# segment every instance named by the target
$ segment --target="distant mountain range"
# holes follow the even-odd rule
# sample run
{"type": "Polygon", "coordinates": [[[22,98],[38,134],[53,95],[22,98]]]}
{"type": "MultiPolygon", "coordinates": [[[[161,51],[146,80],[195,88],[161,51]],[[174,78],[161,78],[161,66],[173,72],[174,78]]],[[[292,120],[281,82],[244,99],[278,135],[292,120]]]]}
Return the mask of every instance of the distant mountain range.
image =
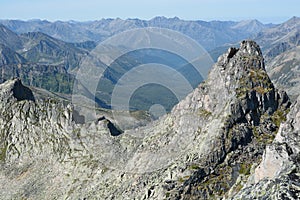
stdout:
{"type": "MultiPolygon", "coordinates": [[[[203,46],[211,55],[215,61],[228,47],[238,44],[240,40],[247,38],[254,39],[261,46],[266,59],[267,69],[274,74],[274,68],[277,75],[271,76],[274,82],[278,84],[279,73],[283,73],[283,68],[278,69],[277,62],[271,62],[275,57],[292,52],[299,46],[300,31],[300,18],[294,17],[284,23],[278,25],[270,24],[263,24],[256,20],[251,20],[238,22],[226,21],[213,21],[209,22],[201,21],[187,21],[176,18],[157,17],[150,20],[130,19],[125,20],[119,19],[104,19],[96,21],[81,22],[69,21],[65,22],[59,21],[53,22],[38,20],[25,21],[17,20],[0,20],[0,67],[2,71],[0,75],[0,82],[19,75],[25,84],[41,87],[51,91],[70,94],[72,91],[74,76],[82,58],[89,54],[89,52],[96,47],[98,43],[118,33],[135,28],[152,27],[158,27],[170,29],[180,32],[189,36],[203,46]]],[[[113,70],[108,70],[101,84],[98,88],[97,97],[99,104],[103,107],[110,108],[110,96],[115,84],[122,75],[131,68],[138,64],[160,61],[173,67],[174,69],[180,70],[175,61],[166,61],[167,54],[160,52],[155,55],[144,52],[136,52],[128,56],[124,56],[116,65],[113,70]]],[[[139,100],[134,102],[136,109],[148,108],[151,102],[161,102],[163,95],[153,95],[152,91],[151,97],[156,96],[160,98],[154,99],[142,97],[141,94],[137,94],[139,100]],[[147,101],[149,101],[149,105],[145,106],[147,101]]],[[[296,80],[288,77],[298,77],[298,71],[292,69],[298,66],[299,62],[295,61],[289,68],[293,75],[285,78],[288,84],[283,84],[283,88],[296,84],[289,81],[296,80]]],[[[198,77],[193,77],[194,71],[182,70],[180,72],[196,81],[191,84],[195,87],[203,80],[198,77]]],[[[172,96],[164,97],[169,100],[170,105],[168,111],[178,102],[172,96]]],[[[158,90],[166,92],[162,88],[158,90]]],[[[297,96],[298,92],[294,93],[293,95],[297,96]]],[[[291,63],[287,60],[283,62],[291,63]]]]}
{"type": "Polygon", "coordinates": [[[271,28],[262,30],[254,39],[261,45],[265,55],[266,60],[268,61],[280,54],[293,48],[300,45],[300,18],[296,17],[294,17],[289,20],[281,24],[271,28]]]}
{"type": "Polygon", "coordinates": [[[118,18],[116,19],[104,19],[96,21],[81,22],[71,21],[64,22],[60,21],[53,22],[38,20],[27,21],[15,20],[0,20],[0,23],[18,34],[30,32],[42,32],[58,39],[68,42],[75,43],[89,41],[93,41],[100,42],[111,36],[126,30],[135,28],[154,27],[165,28],[175,30],[187,35],[194,39],[206,49],[210,50],[226,43],[234,43],[246,38],[251,37],[263,30],[275,26],[272,24],[263,24],[256,20],[251,20],[238,22],[228,21],[213,21],[209,22],[203,21],[188,21],[177,18],[156,17],[150,20],[131,19],[123,20],[118,18]]]}
{"type": "MultiPolygon", "coordinates": [[[[285,92],[276,89],[265,71],[264,60],[261,50],[254,41],[242,41],[239,48],[230,48],[221,56],[211,70],[206,81],[201,84],[174,107],[171,112],[148,124],[147,116],[140,111],[128,118],[124,112],[115,113],[111,120],[112,112],[97,108],[96,119],[88,122],[75,108],[74,104],[42,90],[33,90],[23,85],[20,79],[13,79],[0,84],[0,200],[22,199],[110,199],[121,200],[126,199],[165,200],[210,199],[299,199],[300,159],[300,96],[296,104],[291,104],[285,92]],[[119,128],[120,122],[134,125],[123,130],[119,128]],[[117,115],[122,120],[116,120],[117,115]]],[[[94,112],[88,108],[88,112],[94,112]]]]}
{"type": "Polygon", "coordinates": [[[266,61],[266,68],[268,72],[270,77],[276,86],[279,88],[286,90],[288,94],[292,100],[296,100],[297,96],[299,96],[300,92],[299,88],[300,84],[300,22],[300,18],[294,17],[287,21],[277,26],[269,29],[264,30],[256,36],[256,40],[262,47],[266,61]]]}
{"type": "MultiPolygon", "coordinates": [[[[126,20],[110,19],[88,22],[63,22],[2,20],[0,26],[0,199],[26,199],[167,199],[300,199],[300,159],[300,18],[294,17],[286,22],[278,25],[265,25],[255,20],[239,22],[221,22],[185,21],[175,18],[158,17],[148,21],[133,19],[126,20]],[[132,51],[117,57],[103,73],[95,95],[85,88],[83,83],[78,86],[86,95],[83,100],[96,102],[100,106],[109,108],[112,91],[122,76],[138,65],[155,62],[167,65],[190,81],[195,89],[177,104],[169,90],[151,85],[146,85],[147,92],[141,91],[130,95],[134,98],[131,112],[128,116],[126,110],[111,110],[79,105],[70,100],[74,78],[83,58],[92,54],[91,50],[101,41],[125,29],[152,26],[170,28],[187,34],[206,48],[217,62],[211,67],[206,80],[199,76],[181,60],[167,51],[147,49],[132,51]],[[153,121],[149,107],[157,102],[165,107],[168,113],[153,121]],[[240,39],[250,37],[258,41],[244,40],[238,44],[240,39]],[[91,120],[81,110],[96,117],[91,120]],[[285,89],[288,93],[279,89],[285,89]]],[[[117,51],[109,46],[107,58],[117,51]]],[[[85,78],[89,81],[92,75],[98,77],[98,73],[91,73],[85,78]]],[[[98,68],[105,63],[96,62],[98,68]]],[[[131,41],[136,42],[135,36],[131,41]]]]}

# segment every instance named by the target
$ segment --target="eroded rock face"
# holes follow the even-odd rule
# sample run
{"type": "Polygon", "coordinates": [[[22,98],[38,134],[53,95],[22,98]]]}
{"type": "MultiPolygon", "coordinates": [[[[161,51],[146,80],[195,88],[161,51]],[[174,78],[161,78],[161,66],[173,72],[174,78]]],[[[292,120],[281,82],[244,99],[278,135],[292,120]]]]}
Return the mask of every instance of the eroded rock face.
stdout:
{"type": "Polygon", "coordinates": [[[290,112],[287,117],[287,121],[281,124],[278,132],[272,144],[267,146],[261,162],[252,175],[245,188],[240,191],[238,195],[235,196],[235,199],[251,199],[255,198],[268,199],[300,199],[300,148],[300,97],[298,97],[297,101],[292,107],[290,112]]]}
{"type": "MultiPolygon", "coordinates": [[[[265,71],[264,63],[261,51],[257,44],[251,41],[243,41],[238,49],[229,49],[227,53],[223,55],[218,59],[218,63],[214,66],[207,81],[199,86],[199,89],[190,95],[174,109],[173,113],[180,112],[178,120],[186,120],[186,115],[197,112],[203,114],[197,123],[201,128],[200,136],[194,146],[198,148],[197,151],[189,151],[193,156],[190,162],[183,161],[191,165],[205,171],[200,176],[195,172],[191,173],[189,178],[178,188],[178,192],[173,196],[183,199],[205,199],[226,197],[235,194],[246,181],[252,166],[258,163],[266,144],[272,142],[279,125],[275,119],[281,120],[278,115],[283,118],[290,103],[286,94],[275,89],[265,71]],[[188,108],[184,113],[182,104],[189,104],[188,108]],[[198,101],[193,102],[193,98],[198,101]]],[[[194,116],[189,120],[195,122],[198,117],[194,116]]]]}
{"type": "MultiPolygon", "coordinates": [[[[254,41],[243,41],[238,49],[230,48],[218,61],[212,69],[207,80],[173,108],[171,113],[144,127],[128,130],[121,134],[111,134],[111,121],[105,119],[87,124],[79,124],[74,122],[72,105],[65,106],[61,102],[51,100],[39,101],[11,98],[11,91],[5,84],[1,85],[0,106],[1,146],[0,194],[2,199],[23,198],[40,199],[46,196],[52,199],[195,199],[228,198],[238,195],[242,187],[248,186],[248,182],[261,160],[266,144],[271,144],[279,127],[280,122],[284,120],[290,104],[286,94],[275,89],[266,73],[260,48],[254,41]]],[[[280,173],[274,165],[274,173],[257,175],[260,178],[251,178],[258,182],[264,176],[272,177],[280,173]]]]}

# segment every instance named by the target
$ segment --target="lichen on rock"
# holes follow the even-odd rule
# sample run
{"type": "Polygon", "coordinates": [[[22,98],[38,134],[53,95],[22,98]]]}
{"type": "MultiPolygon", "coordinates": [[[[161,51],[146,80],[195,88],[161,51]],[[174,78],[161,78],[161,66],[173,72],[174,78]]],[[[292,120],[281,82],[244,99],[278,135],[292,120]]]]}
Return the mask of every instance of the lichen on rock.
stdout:
{"type": "MultiPolygon", "coordinates": [[[[107,118],[87,123],[76,123],[77,116],[71,104],[66,105],[59,100],[49,99],[45,100],[29,99],[30,95],[22,95],[22,99],[14,97],[13,89],[19,81],[12,81],[0,85],[0,161],[1,165],[0,176],[0,195],[2,199],[40,199],[46,196],[53,199],[221,199],[262,197],[276,195],[276,191],[271,195],[269,188],[276,186],[284,188],[284,192],[290,189],[284,186],[293,180],[291,188],[297,192],[299,153],[299,103],[293,106],[287,118],[286,117],[291,105],[285,92],[279,91],[274,87],[265,70],[263,57],[259,47],[254,41],[242,41],[239,48],[232,48],[219,58],[217,63],[212,68],[207,80],[201,84],[190,94],[172,109],[170,113],[145,126],[120,132],[111,133],[118,128],[107,118]],[[267,173],[263,170],[269,167],[273,169],[267,173]]],[[[299,193],[289,193],[290,197],[299,193]]]]}

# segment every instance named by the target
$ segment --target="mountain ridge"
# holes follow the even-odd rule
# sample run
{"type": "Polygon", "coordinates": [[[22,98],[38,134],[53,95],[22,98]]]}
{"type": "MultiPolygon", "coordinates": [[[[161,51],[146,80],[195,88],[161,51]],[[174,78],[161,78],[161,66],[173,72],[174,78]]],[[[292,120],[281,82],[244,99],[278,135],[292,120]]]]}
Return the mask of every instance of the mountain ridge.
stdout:
{"type": "MultiPolygon", "coordinates": [[[[18,36],[17,43],[7,46],[18,54],[7,51],[6,57],[11,57],[10,60],[18,63],[17,55],[19,54],[26,59],[27,66],[32,65],[35,70],[37,65],[41,66],[56,65],[56,68],[62,67],[61,72],[65,72],[68,74],[45,74],[51,76],[52,81],[40,80],[36,82],[25,80],[22,81],[26,84],[36,83],[33,86],[43,87],[55,92],[65,92],[69,94],[72,90],[73,74],[76,73],[76,67],[78,67],[81,59],[87,55],[89,51],[96,47],[97,43],[92,41],[80,43],[70,43],[51,37],[55,36],[59,38],[55,31],[68,34],[72,30],[82,36],[82,31],[87,31],[98,32],[101,36],[100,41],[110,36],[128,28],[154,26],[170,28],[175,30],[184,32],[194,28],[196,29],[189,33],[194,39],[205,40],[212,44],[210,48],[226,42],[225,46],[222,46],[210,51],[211,56],[216,60],[220,53],[226,50],[229,46],[233,46],[230,37],[237,39],[234,35],[237,34],[241,37],[240,32],[251,32],[256,41],[261,45],[267,64],[267,69],[269,73],[273,73],[271,68],[279,68],[270,62],[272,59],[283,54],[299,45],[299,18],[295,17],[279,25],[263,25],[255,20],[248,21],[234,22],[211,21],[207,22],[199,20],[195,21],[186,21],[175,18],[157,17],[150,20],[128,19],[129,20],[115,19],[104,19],[96,21],[82,22],[65,22],[61,21],[55,22],[51,22],[39,20],[30,21],[6,20],[1,21],[10,24],[11,28],[16,29],[19,27],[20,32],[30,30],[31,25],[35,31],[41,31],[41,27],[45,27],[51,29],[50,36],[38,32],[24,33],[20,35],[11,33],[9,37],[6,34],[4,41],[11,41],[11,38],[18,36]],[[66,77],[68,81],[63,81],[62,85],[64,89],[60,89],[56,85],[61,76],[66,77]],[[215,36],[211,38],[220,38],[218,33],[223,33],[220,41],[214,40],[207,40],[206,35],[215,36]],[[224,35],[223,29],[229,31],[230,38],[224,35]],[[63,29],[66,25],[70,29],[63,29]],[[235,34],[231,31],[235,29],[235,34]],[[259,32],[257,37],[254,35],[259,32]],[[207,34],[210,32],[214,34],[207,34]],[[243,29],[249,29],[248,31],[243,29]]],[[[97,98],[101,99],[101,107],[110,108],[110,90],[100,90],[97,94],[97,98]]],[[[5,67],[2,80],[6,80],[18,75],[19,71],[16,65],[11,68],[5,67]]],[[[122,71],[124,67],[118,66],[116,72],[109,72],[112,79],[109,78],[104,84],[105,87],[110,88],[115,84],[113,78],[120,76],[118,69],[122,71]]],[[[284,78],[289,83],[278,85],[282,88],[290,92],[286,85],[293,85],[295,79],[284,78]]],[[[137,100],[132,108],[139,109],[148,109],[141,101],[137,100]]],[[[289,94],[293,100],[297,97],[298,92],[293,90],[293,92],[289,94]]],[[[292,70],[293,73],[289,77],[297,77],[297,70],[292,70]]],[[[168,111],[176,101],[172,99],[171,103],[168,107],[168,111]]],[[[89,33],[87,37],[93,38],[96,35],[89,33]]],[[[21,77],[32,77],[28,73],[21,77]]],[[[274,82],[280,82],[280,80],[273,79],[274,82]]],[[[298,64],[294,62],[295,66],[290,68],[295,68],[298,64]]],[[[126,58],[122,65],[126,62],[126,58]]],[[[37,76],[36,79],[41,79],[37,76]]],[[[12,32],[8,30],[5,32],[12,32]]],[[[39,72],[38,74],[44,74],[39,72]]],[[[138,99],[144,99],[139,97],[138,99]]]]}
{"type": "MultiPolygon", "coordinates": [[[[17,100],[5,94],[12,90],[5,83],[0,85],[0,125],[5,126],[1,134],[1,150],[0,191],[2,199],[21,198],[42,198],[46,196],[55,199],[87,199],[91,198],[126,199],[140,198],[149,199],[199,199],[220,198],[231,199],[247,191],[247,181],[255,167],[259,165],[266,145],[271,144],[290,107],[288,96],[275,88],[266,73],[262,53],[258,45],[252,41],[243,41],[238,48],[231,48],[221,56],[210,72],[208,79],[178,104],[166,115],[146,126],[127,130],[123,134],[116,136],[111,135],[106,117],[84,124],[76,124],[73,119],[74,108],[71,104],[65,105],[55,100],[37,101],[17,100]]],[[[300,112],[298,107],[293,107],[293,113],[300,112]]],[[[256,196],[247,195],[248,199],[256,196]]],[[[289,186],[283,186],[287,191],[289,186]]],[[[114,125],[118,121],[111,121],[114,125]]]]}
{"type": "Polygon", "coordinates": [[[225,43],[238,41],[253,35],[259,31],[271,26],[272,25],[264,25],[254,20],[249,23],[244,24],[240,29],[238,25],[241,22],[225,21],[211,21],[209,22],[197,20],[194,21],[190,20],[182,20],[178,18],[155,17],[155,18],[149,20],[133,19],[128,19],[124,20],[119,18],[113,19],[105,19],[92,21],[82,22],[57,21],[53,22],[45,21],[31,21],[9,20],[0,20],[0,22],[17,33],[34,32],[38,31],[43,32],[53,37],[69,42],[77,42],[94,41],[99,42],[113,35],[122,31],[134,28],[142,28],[154,26],[154,27],[167,28],[180,32],[189,36],[197,41],[207,49],[212,49],[225,43]],[[203,33],[202,37],[199,33],[203,33]]]}

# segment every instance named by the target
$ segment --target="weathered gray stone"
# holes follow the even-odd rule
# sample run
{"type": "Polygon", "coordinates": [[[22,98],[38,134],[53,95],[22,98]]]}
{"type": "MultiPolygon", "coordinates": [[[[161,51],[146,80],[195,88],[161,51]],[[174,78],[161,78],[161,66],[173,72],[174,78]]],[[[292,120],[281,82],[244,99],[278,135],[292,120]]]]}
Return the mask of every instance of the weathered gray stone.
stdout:
{"type": "MultiPolygon", "coordinates": [[[[0,195],[2,199],[68,199],[200,199],[244,197],[260,197],[259,193],[247,190],[253,179],[259,184],[265,176],[276,178],[266,182],[269,188],[277,184],[276,176],[282,174],[278,166],[273,166],[274,170],[268,174],[259,172],[257,167],[262,159],[266,164],[277,157],[271,151],[276,151],[281,158],[293,163],[297,157],[299,140],[288,139],[290,147],[279,151],[271,146],[266,154],[262,157],[266,145],[272,143],[281,121],[283,121],[290,105],[287,95],[276,90],[266,73],[260,48],[254,41],[243,41],[238,49],[231,49],[221,56],[209,74],[208,79],[172,109],[171,113],[145,126],[127,130],[121,134],[112,134],[113,121],[105,117],[87,124],[75,123],[78,121],[72,105],[64,105],[61,101],[50,98],[43,100],[35,99],[35,101],[24,98],[14,98],[13,91],[16,79],[0,85],[0,156],[1,160],[0,179],[0,195]]],[[[293,125],[294,129],[281,127],[279,132],[289,131],[300,128],[295,121],[293,125]]],[[[287,136],[276,136],[276,140],[286,143],[287,136]]],[[[291,169],[289,163],[281,162],[287,169],[291,169]]],[[[291,114],[300,119],[293,107],[291,114]]],[[[297,176],[297,173],[290,173],[289,175],[297,176]]],[[[284,187],[284,181],[278,183],[284,187]]]]}

